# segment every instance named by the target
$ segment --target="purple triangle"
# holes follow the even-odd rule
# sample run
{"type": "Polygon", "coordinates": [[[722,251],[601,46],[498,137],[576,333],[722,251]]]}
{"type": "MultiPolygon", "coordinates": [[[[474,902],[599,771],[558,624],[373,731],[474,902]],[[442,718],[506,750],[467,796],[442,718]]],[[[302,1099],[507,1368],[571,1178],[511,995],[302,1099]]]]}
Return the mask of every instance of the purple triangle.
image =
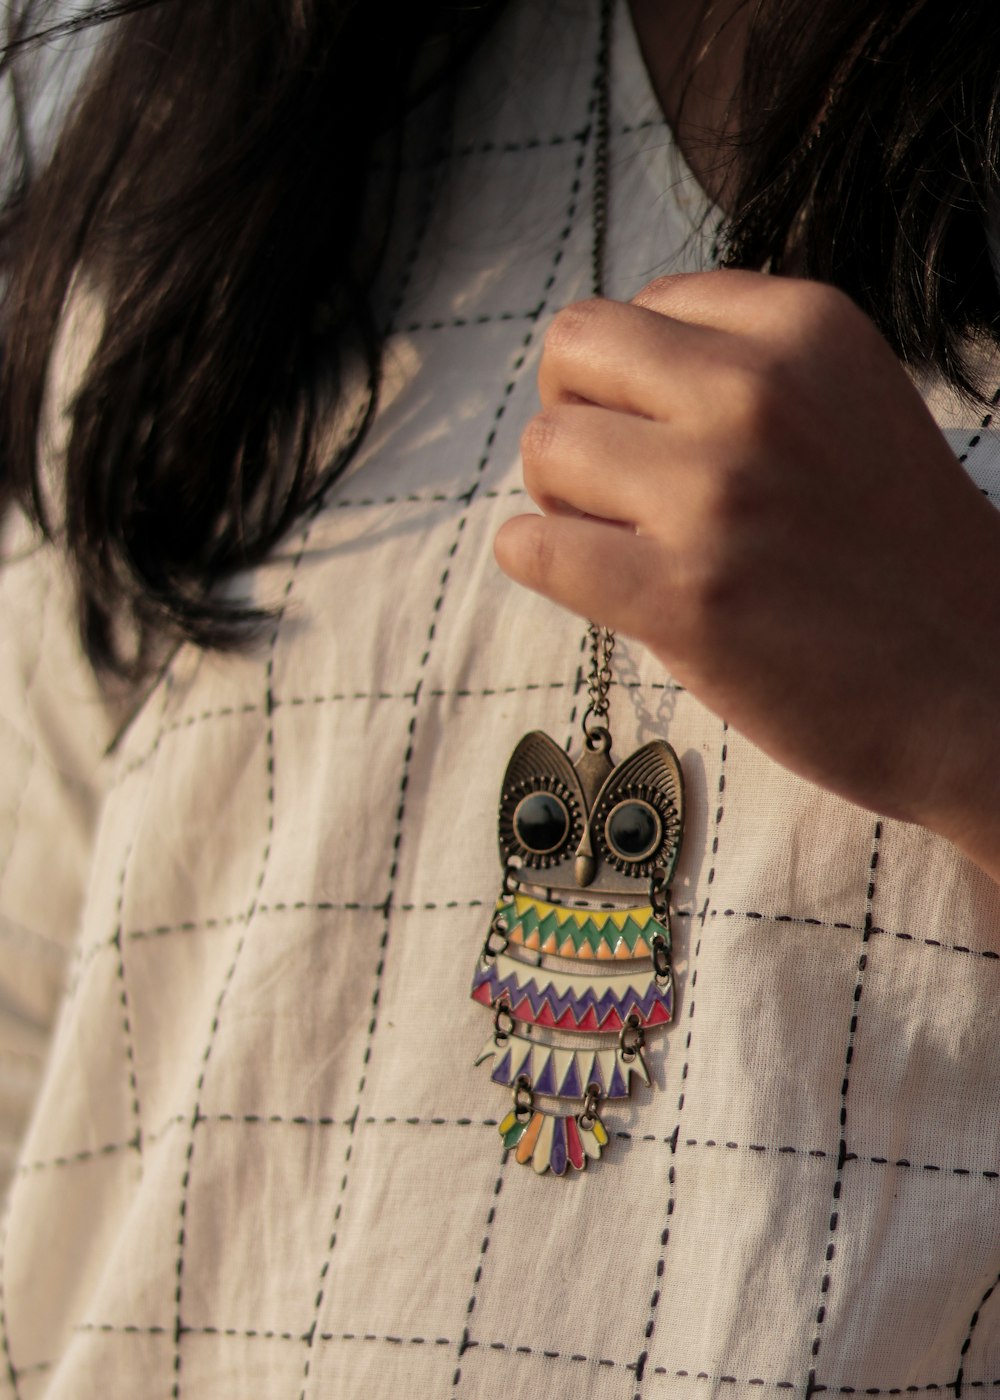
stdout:
{"type": "Polygon", "coordinates": [[[567,1164],[567,1145],[565,1119],[557,1116],[554,1121],[554,1128],[550,1154],[550,1165],[553,1172],[557,1175],[561,1175],[565,1172],[567,1164]]]}
{"type": "Polygon", "coordinates": [[[512,1072],[507,1082],[512,1083],[522,1074],[527,1076],[529,1080],[531,1079],[532,1057],[533,1047],[529,1044],[523,1059],[518,1067],[516,1071],[512,1072]]]}
{"type": "Polygon", "coordinates": [[[620,1065],[616,1062],[615,1067],[608,1092],[608,1098],[621,1098],[628,1097],[628,1086],[625,1078],[622,1073],[620,1065]]]}
{"type": "Polygon", "coordinates": [[[512,1082],[511,1069],[511,1051],[509,1048],[499,1063],[495,1065],[491,1075],[491,1080],[502,1085],[507,1085],[512,1082]]]}
{"type": "Polygon", "coordinates": [[[580,1082],[576,1055],[574,1055],[564,1080],[558,1091],[559,1095],[563,1097],[580,1097],[582,1093],[580,1082]]]}
{"type": "Polygon", "coordinates": [[[549,1053],[544,1067],[533,1087],[534,1091],[538,1093],[553,1095],[557,1094],[554,1069],[554,1056],[549,1053]]]}
{"type": "Polygon", "coordinates": [[[604,1081],[599,1054],[595,1052],[591,1066],[585,1084],[596,1083],[603,1094],[605,1093],[605,1088],[604,1081]]]}

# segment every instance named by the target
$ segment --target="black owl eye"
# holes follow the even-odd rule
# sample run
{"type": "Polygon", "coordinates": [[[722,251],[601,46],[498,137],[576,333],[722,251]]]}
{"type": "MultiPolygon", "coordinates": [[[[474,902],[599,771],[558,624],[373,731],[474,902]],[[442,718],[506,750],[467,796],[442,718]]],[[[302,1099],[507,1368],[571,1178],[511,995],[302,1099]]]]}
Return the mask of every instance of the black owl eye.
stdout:
{"type": "Polygon", "coordinates": [[[660,816],[653,806],[643,800],[629,799],[616,804],[607,816],[604,829],[605,839],[610,850],[617,856],[626,862],[639,862],[649,857],[659,846],[664,833],[660,816]]]}
{"type": "Polygon", "coordinates": [[[564,844],[571,828],[571,818],[566,804],[552,792],[537,791],[528,795],[518,803],[513,816],[513,829],[518,840],[527,851],[540,855],[550,854],[564,844]]]}

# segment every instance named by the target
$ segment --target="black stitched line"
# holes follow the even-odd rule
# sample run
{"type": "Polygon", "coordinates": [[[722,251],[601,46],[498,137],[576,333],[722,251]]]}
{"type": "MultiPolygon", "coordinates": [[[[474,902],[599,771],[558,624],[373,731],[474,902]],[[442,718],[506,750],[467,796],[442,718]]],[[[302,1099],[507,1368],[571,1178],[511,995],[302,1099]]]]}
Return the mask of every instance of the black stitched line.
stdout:
{"type": "MultiPolygon", "coordinates": [[[[244,716],[260,712],[263,707],[256,703],[247,703],[240,706],[225,706],[182,717],[162,726],[153,745],[147,752],[131,760],[116,780],[116,784],[126,775],[131,776],[155,757],[164,737],[187,731],[205,722],[244,716]]],[[[353,701],[400,701],[412,699],[412,692],[375,692],[353,691],[311,696],[275,697],[272,701],[272,711],[284,707],[296,707],[353,701]]],[[[521,686],[487,687],[477,690],[459,688],[436,690],[430,693],[437,697],[469,698],[513,694],[542,689],[565,687],[565,681],[527,683],[521,686]]],[[[684,687],[672,682],[628,682],[623,688],[635,690],[643,688],[684,693],[684,687]]],[[[466,507],[471,506],[479,493],[474,485],[458,498],[466,507]]],[[[523,362],[523,354],[514,367],[519,369],[523,362]]],[[[613,679],[612,685],[623,686],[622,682],[613,679]]],[[[480,464],[480,471],[487,465],[485,461],[480,464]]],[[[465,518],[459,528],[464,528],[465,518]]],[[[501,411],[495,421],[502,417],[501,411]]]]}
{"type": "MultiPolygon", "coordinates": [[[[982,1178],[989,1181],[1000,1180],[1000,1170],[976,1169],[955,1166],[946,1167],[939,1164],[915,1162],[906,1158],[893,1159],[882,1156],[863,1156],[853,1153],[845,1153],[844,1162],[855,1162],[861,1165],[889,1166],[900,1169],[948,1174],[963,1178],[982,1178]]],[[[799,1147],[784,1144],[777,1147],[769,1144],[756,1143],[742,1144],[731,1140],[699,1139],[689,1138],[682,1140],[682,1146],[689,1147],[720,1148],[758,1153],[776,1153],[780,1155],[797,1155],[822,1160],[834,1157],[839,1158],[839,1153],[824,1149],[799,1147]]],[[[645,1137],[639,1140],[653,1140],[645,1137]]],[[[617,1136],[630,1136],[625,1133],[617,1136]]]]}
{"type": "Polygon", "coordinates": [[[124,944],[122,935],[125,888],[134,842],[130,841],[126,849],[119,877],[115,913],[115,930],[111,942],[117,954],[116,978],[118,982],[122,1029],[131,1100],[131,1113],[135,1126],[135,1131],[130,1140],[141,1162],[143,1150],[142,1121],[138,1080],[124,961],[124,944]]]}
{"type": "Polygon", "coordinates": [[[486,1216],[484,1235],[479,1247],[479,1255],[473,1275],[472,1292],[466,1306],[466,1314],[461,1337],[457,1346],[456,1366],[452,1378],[453,1393],[460,1384],[462,1376],[462,1359],[467,1351],[480,1344],[471,1337],[471,1319],[477,1304],[479,1284],[482,1278],[484,1261],[490,1247],[490,1238],[496,1215],[496,1203],[502,1191],[504,1183],[504,1174],[508,1154],[503,1151],[498,1174],[493,1185],[491,1203],[486,1216]]]}
{"type": "MultiPolygon", "coordinates": [[[[966,1335],[960,1350],[959,1362],[955,1378],[950,1387],[954,1390],[956,1400],[962,1395],[963,1385],[975,1386],[980,1383],[964,1381],[965,1359],[970,1348],[974,1334],[978,1326],[983,1309],[1000,1284],[1000,1274],[983,1294],[971,1318],[966,1335]]],[[[1000,1381],[994,1381],[993,1385],[1000,1385],[1000,1381]]]]}
{"type": "Polygon", "coordinates": [[[829,921],[810,916],[783,913],[777,914],[767,912],[736,910],[729,908],[721,910],[716,909],[709,911],[708,917],[713,919],[719,917],[729,918],[736,917],[750,920],[777,923],[785,923],[856,932],[864,932],[863,926],[854,925],[845,921],[829,921]]]}
{"type": "MultiPolygon", "coordinates": [[[[965,464],[971,452],[980,443],[982,432],[991,426],[993,416],[992,411],[988,411],[981,420],[979,430],[969,439],[964,450],[958,457],[959,463],[965,464]]],[[[998,387],[988,402],[991,410],[1000,404],[1000,387],[998,387]]]]}
{"type": "Polygon", "coordinates": [[[111,785],[111,791],[121,787],[127,778],[143,767],[155,757],[166,731],[165,718],[170,702],[173,680],[172,672],[168,669],[163,680],[163,701],[157,731],[154,742],[149,750],[141,756],[122,764],[111,785]]]}
{"type": "Polygon", "coordinates": [[[92,1322],[74,1323],[72,1331],[80,1333],[95,1333],[121,1335],[134,1335],[149,1336],[172,1335],[176,1328],[157,1325],[113,1324],[92,1322]]]}
{"type": "MultiPolygon", "coordinates": [[[[372,1047],[377,1029],[382,979],[391,929],[393,895],[398,874],[399,858],[406,813],[406,796],[412,759],[421,685],[419,680],[412,693],[413,710],[407,728],[407,745],[402,763],[387,893],[383,906],[383,925],[374,977],[371,1018],[368,1026],[361,1073],[356,1093],[357,1101],[349,1123],[349,1137],[331,1232],[319,1274],[312,1321],[306,1335],[307,1352],[303,1370],[301,1400],[305,1400],[311,1369],[312,1351],[324,1298],[327,1278],[339,1236],[340,1222],[349,1179],[349,1171],[358,1119],[365,1090],[372,1047]]],[[[447,567],[440,580],[438,597],[432,611],[432,618],[437,616],[450,573],[447,567]]],[[[435,624],[431,621],[429,639],[419,669],[423,671],[429,657],[435,624]]],[[[452,543],[448,557],[452,558],[457,550],[461,534],[452,543]]]]}
{"type": "MultiPolygon", "coordinates": [[[[487,1342],[470,1342],[469,1347],[551,1360],[563,1360],[634,1371],[635,1363],[531,1347],[503,1341],[487,1342]]],[[[925,1383],[878,1387],[817,1385],[815,1393],[866,1396],[900,1396],[953,1390],[954,1382],[925,1383]]],[[[789,1380],[771,1380],[756,1376],[744,1379],[727,1374],[655,1366],[649,1370],[651,1374],[683,1379],[795,1390],[796,1383],[789,1380]]],[[[308,1341],[308,1333],[211,1326],[182,1327],[183,1334],[209,1336],[241,1340],[276,1340],[299,1343],[308,1341]]],[[[317,1333],[318,1340],[329,1342],[339,1341],[404,1345],[453,1346],[455,1341],[449,1338],[351,1332],[335,1333],[317,1333]]],[[[172,1329],[165,1326],[86,1322],[73,1325],[76,1333],[97,1333],[110,1335],[159,1336],[169,1335],[172,1329]]],[[[1000,1378],[965,1382],[970,1387],[980,1389],[1000,1387],[1000,1378]]],[[[24,1368],[19,1374],[50,1368],[55,1363],[48,1361],[24,1368]]]]}
{"type": "Polygon", "coordinates": [[[919,938],[914,935],[903,932],[891,932],[883,928],[873,926],[869,932],[871,936],[886,935],[901,941],[938,949],[942,951],[969,955],[993,961],[1000,960],[1000,953],[991,949],[976,949],[966,945],[945,943],[940,940],[928,938],[919,938]]]}
{"type": "MultiPolygon", "coordinates": [[[[331,509],[338,510],[368,508],[400,504],[425,504],[454,503],[465,504],[465,495],[457,496],[439,492],[427,494],[390,495],[379,498],[368,498],[335,500],[330,503],[331,509]]],[[[527,494],[525,488],[515,486],[502,489],[482,490],[479,494],[479,499],[500,499],[508,497],[520,497],[527,494]]]]}
{"type": "Polygon", "coordinates": [[[486,313],[464,318],[438,319],[427,321],[414,321],[400,327],[400,332],[408,334],[413,333],[474,327],[500,322],[526,321],[536,321],[541,313],[543,303],[527,311],[486,313]]]}
{"type": "MultiPolygon", "coordinates": [[[[425,160],[403,165],[403,170],[409,172],[448,162],[456,158],[467,158],[479,155],[501,155],[516,154],[576,143],[586,143],[589,137],[589,126],[579,132],[527,138],[521,141],[468,143],[454,149],[439,150],[425,160]]],[[[664,128],[667,124],[663,117],[645,119],[637,123],[627,123],[615,128],[613,135],[620,136],[655,128],[664,128]]]]}
{"type": "Polygon", "coordinates": [[[829,1293],[838,1226],[845,1164],[855,1158],[847,1150],[846,1143],[850,1078],[856,1040],[860,1004],[863,992],[871,928],[876,876],[882,835],[882,822],[876,821],[866,891],[866,910],[861,952],[859,956],[846,1051],[839,1120],[840,1137],[823,1277],[820,1286],[821,1300],[815,1317],[815,1332],[810,1349],[811,1359],[805,1389],[806,1400],[817,1392],[816,1363],[821,1349],[823,1329],[826,1316],[826,1300],[829,1293]]]}
{"type": "MultiPolygon", "coordinates": [[[[258,1112],[201,1115],[199,1121],[251,1126],[334,1127],[350,1128],[355,1115],[343,1118],[258,1112]]],[[[732,1140],[687,1138],[678,1140],[678,1147],[713,1149],[803,1157],[822,1161],[837,1157],[836,1151],[785,1144],[741,1143],[732,1140]]],[[[844,1160],[864,1165],[884,1166],[917,1172],[938,1173],[967,1179],[1000,1180],[1000,1170],[981,1169],[917,1162],[908,1159],[848,1154],[844,1160]]],[[[21,1175],[70,1166],[136,1148],[135,1137],[128,1140],[104,1144],[99,1147],[15,1165],[14,1172],[21,1175]]],[[[381,1116],[366,1115],[361,1121],[368,1127],[497,1127],[499,1120],[495,1117],[476,1119],[465,1117],[453,1118],[389,1114],[381,1116]]],[[[609,1134],[617,1140],[638,1143],[673,1145],[675,1135],[640,1134],[619,1130],[609,1134]]],[[[144,1144],[148,1146],[162,1138],[172,1127],[188,1122],[187,1116],[174,1115],[158,1131],[144,1134],[144,1144]]]]}
{"type": "Polygon", "coordinates": [[[379,1342],[399,1345],[403,1344],[411,1345],[448,1346],[454,1345],[452,1339],[440,1337],[432,1338],[426,1338],[422,1336],[408,1337],[402,1337],[394,1335],[382,1335],[370,1333],[356,1333],[352,1332],[334,1333],[324,1332],[319,1334],[319,1339],[323,1341],[346,1341],[379,1342]]]}
{"type": "MultiPolygon", "coordinates": [[[[808,926],[851,932],[864,932],[864,926],[844,921],[826,921],[807,915],[750,910],[712,909],[703,916],[710,919],[733,918],[808,926]]],[[[377,903],[296,900],[263,902],[257,906],[257,914],[279,914],[301,912],[384,912],[384,900],[377,903]]],[[[231,927],[246,916],[238,914],[222,917],[209,917],[200,921],[192,920],[127,931],[123,936],[129,940],[140,940],[164,937],[177,933],[191,933],[231,927]]],[[[989,961],[1000,961],[1000,953],[991,949],[980,949],[887,929],[873,924],[868,931],[869,938],[884,936],[919,946],[982,958],[989,961]]],[[[397,903],[394,907],[399,911],[431,911],[449,909],[482,908],[488,902],[481,899],[397,903]]],[[[79,956],[75,972],[77,976],[98,955],[115,947],[114,939],[88,946],[79,956]]],[[[694,910],[672,907],[671,918],[688,919],[696,916],[694,910]]],[[[553,688],[568,686],[568,682],[546,683],[553,688]]],[[[443,692],[429,691],[431,697],[440,696],[443,692]]],[[[524,689],[547,688],[543,685],[524,689]]],[[[53,957],[59,947],[53,945],[53,957]]]]}
{"type": "Polygon", "coordinates": [[[305,1115],[285,1115],[273,1113],[247,1113],[241,1114],[219,1113],[213,1115],[203,1116],[201,1121],[250,1126],[262,1126],[281,1125],[301,1127],[351,1127],[355,1118],[355,1114],[343,1119],[338,1119],[327,1115],[312,1117],[305,1115]]]}
{"type": "MultiPolygon", "coordinates": [[[[576,1352],[571,1353],[502,1341],[473,1342],[467,1347],[549,1360],[561,1360],[609,1368],[634,1369],[634,1363],[627,1363],[607,1358],[595,1358],[576,1352]]],[[[381,1333],[345,1331],[341,1332],[317,1332],[315,1339],[324,1342],[355,1342],[396,1346],[450,1347],[455,1345],[454,1339],[445,1337],[408,1336],[381,1333]]],[[[275,1340],[293,1343],[308,1343],[310,1333],[216,1326],[210,1325],[193,1326],[183,1325],[181,1330],[184,1335],[204,1336],[242,1340],[275,1340]]],[[[156,1324],[143,1326],[94,1322],[76,1324],[74,1331],[84,1333],[155,1336],[169,1335],[171,1329],[156,1324]]],[[[49,1369],[53,1363],[46,1362],[24,1370],[49,1369]]]]}
{"type": "Polygon", "coordinates": [[[479,155],[505,155],[529,152],[586,141],[587,129],[579,133],[557,134],[546,137],[533,137],[520,141],[499,142],[495,141],[469,142],[454,148],[443,147],[422,158],[402,164],[401,171],[409,174],[442,165],[446,165],[457,159],[465,159],[479,155]]]}
{"type": "Polygon", "coordinates": [[[238,941],[215,1004],[214,1013],[195,1088],[195,1099],[181,1182],[175,1293],[174,1344],[172,1399],[180,1400],[183,1283],[188,1199],[197,1126],[201,1120],[200,1101],[221,1018],[222,1009],[255,916],[270,861],[274,832],[274,777],[275,753],[273,703],[274,658],[281,627],[313,524],[323,504],[322,497],[310,512],[302,534],[298,551],[292,563],[270,639],[265,677],[267,800],[267,818],[265,839],[258,877],[245,919],[245,928],[238,941]]]}
{"type": "MultiPolygon", "coordinates": [[[[693,1372],[684,1369],[672,1370],[658,1365],[652,1373],[659,1375],[669,1375],[676,1378],[763,1387],[768,1386],[783,1390],[794,1390],[799,1387],[795,1382],[788,1380],[766,1380],[760,1377],[753,1377],[745,1379],[703,1371],[693,1372]]],[[[891,1396],[940,1391],[951,1388],[950,1384],[929,1383],[925,1385],[910,1385],[895,1387],[828,1386],[823,1384],[816,1385],[814,1394],[826,1393],[833,1395],[891,1396]]],[[[987,1382],[976,1382],[980,1386],[1000,1386],[1000,1380],[987,1382]]]]}
{"type": "MultiPolygon", "coordinates": [[[[644,1333],[643,1346],[635,1362],[636,1384],[634,1400],[641,1400],[641,1387],[649,1352],[649,1344],[654,1334],[672,1222],[676,1204],[676,1175],[674,1162],[686,1099],[694,1016],[696,1003],[694,994],[697,983],[699,955],[709,900],[707,893],[700,917],[701,928],[691,955],[688,991],[688,1027],[685,1039],[684,1062],[681,1073],[681,1087],[677,1107],[677,1120],[669,1141],[671,1158],[668,1170],[667,1220],[660,1237],[660,1251],[656,1266],[654,1288],[649,1305],[649,1315],[644,1333]]],[[[706,887],[710,890],[716,875],[719,844],[719,831],[723,820],[728,752],[728,723],[724,721],[722,727],[722,743],[711,855],[712,863],[706,878],[706,887]]]]}
{"type": "MultiPolygon", "coordinates": [[[[385,913],[385,900],[376,903],[297,900],[262,902],[256,906],[256,915],[308,912],[364,912],[385,913]]],[[[138,941],[161,938],[181,933],[194,933],[229,928],[243,921],[245,914],[220,917],[208,917],[203,920],[188,920],[175,924],[158,925],[147,929],[136,929],[126,932],[125,939],[138,941]]],[[[483,908],[490,902],[480,899],[469,899],[416,903],[408,902],[395,905],[396,910],[409,912],[483,908]]],[[[114,949],[114,940],[89,946],[84,955],[85,962],[92,961],[96,956],[114,949]]]]}

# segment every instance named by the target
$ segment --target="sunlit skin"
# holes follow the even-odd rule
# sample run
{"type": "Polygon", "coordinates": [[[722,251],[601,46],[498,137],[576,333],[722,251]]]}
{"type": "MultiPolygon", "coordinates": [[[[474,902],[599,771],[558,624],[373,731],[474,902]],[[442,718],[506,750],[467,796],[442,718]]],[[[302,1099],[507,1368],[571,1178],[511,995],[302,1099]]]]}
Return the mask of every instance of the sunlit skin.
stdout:
{"type": "Polygon", "coordinates": [[[784,766],[862,805],[923,826],[950,839],[1000,881],[1000,810],[995,777],[1000,758],[1000,517],[959,466],[906,373],[867,318],[842,294],[817,284],[733,270],[659,279],[630,304],[593,300],[559,313],[546,338],[539,378],[542,411],[526,426],[522,445],[527,489],[544,514],[507,521],[496,539],[497,560],[512,578],[572,610],[640,640],[692,692],[784,766]]]}

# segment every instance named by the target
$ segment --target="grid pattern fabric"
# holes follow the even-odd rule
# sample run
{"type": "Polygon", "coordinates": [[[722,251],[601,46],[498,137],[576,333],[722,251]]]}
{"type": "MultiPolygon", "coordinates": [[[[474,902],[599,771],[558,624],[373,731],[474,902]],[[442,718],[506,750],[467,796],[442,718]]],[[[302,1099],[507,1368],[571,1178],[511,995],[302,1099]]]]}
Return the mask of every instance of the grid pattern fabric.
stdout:
{"type": "MultiPolygon", "coordinates": [[[[407,172],[421,216],[403,226],[384,405],[357,468],[241,589],[275,610],[270,636],[242,657],[180,652],[111,757],[101,757],[122,709],[94,686],[74,647],[68,589],[56,556],[9,537],[2,590],[3,825],[0,829],[0,1106],[11,1145],[33,1097],[36,1107],[15,1164],[2,1240],[0,1393],[21,1400],[372,1397],[592,1396],[596,1400],[771,1393],[894,1394],[1000,1385],[1000,1138],[997,1128],[1000,891],[942,840],[846,804],[781,770],[678,686],[636,646],[620,640],[611,709],[618,756],[664,733],[679,751],[690,796],[686,839],[673,892],[678,1018],[649,1054],[654,1086],[605,1111],[612,1145],[603,1163],[570,1179],[540,1178],[502,1156],[496,1125],[509,1101],[472,1062],[488,1031],[468,984],[497,890],[496,799],[507,756],[525,730],[541,727],[563,744],[577,731],[583,688],[582,626],[497,575],[489,545],[500,521],[524,505],[517,452],[547,318],[588,291],[597,7],[516,5],[466,81],[449,158],[407,172]]],[[[713,223],[659,116],[622,6],[613,45],[609,293],[627,297],[655,273],[707,263],[713,223]]],[[[987,495],[1000,493],[1000,439],[983,417],[943,400],[935,406],[957,453],[987,495]]]]}

